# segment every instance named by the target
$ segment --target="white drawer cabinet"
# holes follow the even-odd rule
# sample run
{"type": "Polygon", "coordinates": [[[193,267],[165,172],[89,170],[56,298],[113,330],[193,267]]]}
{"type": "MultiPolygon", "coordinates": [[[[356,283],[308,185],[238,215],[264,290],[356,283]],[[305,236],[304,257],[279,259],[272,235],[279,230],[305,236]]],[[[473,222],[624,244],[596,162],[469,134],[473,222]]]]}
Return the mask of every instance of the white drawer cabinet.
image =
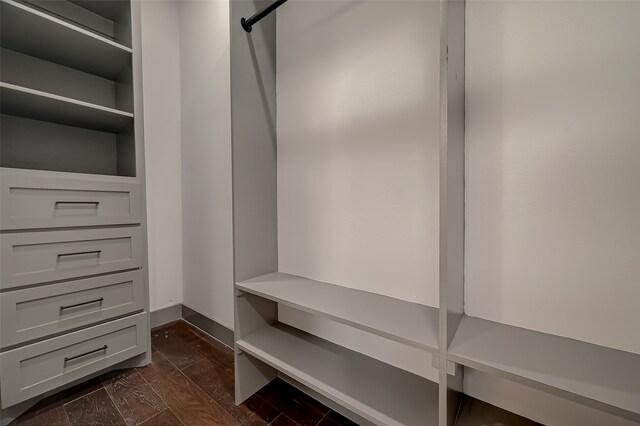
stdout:
{"type": "Polygon", "coordinates": [[[124,318],[5,352],[0,355],[0,366],[3,372],[3,378],[1,386],[2,400],[2,407],[5,408],[41,394],[133,357],[146,351],[149,335],[146,312],[136,315],[124,318]]]}
{"type": "Polygon", "coordinates": [[[90,226],[137,224],[141,222],[141,212],[142,206],[140,184],[121,177],[97,176],[70,173],[48,172],[29,170],[2,169],[0,191],[0,228],[4,230],[90,226]]]}
{"type": "Polygon", "coordinates": [[[151,361],[149,337],[149,297],[146,268],[146,233],[144,147],[140,27],[141,17],[140,1],[102,1],[99,7],[85,2],[62,0],[40,5],[10,0],[0,1],[2,26],[2,81],[0,165],[0,408],[0,426],[9,424],[44,395],[112,368],[141,366],[151,361]],[[98,36],[86,28],[101,32],[98,36]]]}
{"type": "Polygon", "coordinates": [[[0,235],[1,279],[0,288],[5,289],[34,284],[50,282],[137,268],[142,267],[142,233],[139,227],[92,229],[41,232],[9,233],[0,235]]]}
{"type": "Polygon", "coordinates": [[[7,347],[71,330],[139,311],[144,310],[144,278],[141,270],[127,272],[65,282],[39,287],[21,289],[0,294],[0,312],[2,312],[2,320],[0,324],[0,343],[2,347],[7,347]]]}

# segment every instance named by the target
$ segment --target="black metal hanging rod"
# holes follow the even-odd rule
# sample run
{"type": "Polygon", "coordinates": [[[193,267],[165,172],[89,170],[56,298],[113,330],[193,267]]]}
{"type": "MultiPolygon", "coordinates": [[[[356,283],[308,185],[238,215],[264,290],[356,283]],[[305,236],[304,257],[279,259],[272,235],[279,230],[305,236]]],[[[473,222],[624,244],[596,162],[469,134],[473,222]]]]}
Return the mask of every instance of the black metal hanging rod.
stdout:
{"type": "Polygon", "coordinates": [[[241,17],[241,25],[246,32],[251,32],[253,25],[258,22],[287,1],[288,0],[277,0],[262,10],[258,12],[249,18],[247,19],[241,17]]]}

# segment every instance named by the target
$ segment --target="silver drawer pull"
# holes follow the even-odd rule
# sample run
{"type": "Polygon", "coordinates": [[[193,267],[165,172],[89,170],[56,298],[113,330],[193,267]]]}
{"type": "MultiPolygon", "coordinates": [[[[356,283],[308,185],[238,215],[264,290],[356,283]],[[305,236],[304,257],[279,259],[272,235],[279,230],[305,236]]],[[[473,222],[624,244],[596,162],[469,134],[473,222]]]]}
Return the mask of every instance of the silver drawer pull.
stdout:
{"type": "Polygon", "coordinates": [[[93,350],[77,355],[70,357],[65,357],[64,359],[64,363],[89,355],[95,353],[103,351],[105,351],[108,349],[108,345],[104,345],[103,347],[93,350]]]}
{"type": "Polygon", "coordinates": [[[101,297],[97,299],[84,302],[65,306],[60,306],[60,310],[70,309],[73,308],[90,304],[97,303],[102,303],[104,299],[105,298],[101,297]]]}
{"type": "Polygon", "coordinates": [[[57,254],[58,258],[62,257],[75,256],[86,255],[91,254],[95,254],[99,256],[100,256],[101,252],[101,250],[91,250],[93,251],[75,252],[71,253],[67,253],[57,254]]]}
{"type": "Polygon", "coordinates": [[[98,205],[101,203],[98,201],[57,201],[56,200],[55,205],[78,205],[85,204],[98,205]]]}

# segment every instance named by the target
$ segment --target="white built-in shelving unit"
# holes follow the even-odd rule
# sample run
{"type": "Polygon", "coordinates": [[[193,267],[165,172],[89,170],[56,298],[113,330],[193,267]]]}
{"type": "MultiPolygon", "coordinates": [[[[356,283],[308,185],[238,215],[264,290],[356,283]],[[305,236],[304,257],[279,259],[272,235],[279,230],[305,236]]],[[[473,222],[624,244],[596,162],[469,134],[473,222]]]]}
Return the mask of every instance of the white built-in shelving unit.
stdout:
{"type": "Polygon", "coordinates": [[[142,366],[150,362],[149,313],[146,255],[145,200],[141,70],[140,2],[125,0],[103,1],[81,0],[1,0],[0,5],[0,285],[0,405],[2,426],[8,423],[45,396],[114,368],[142,366]]]}
{"type": "Polygon", "coordinates": [[[465,34],[465,2],[440,1],[440,31],[439,98],[439,284],[440,302],[438,308],[280,272],[278,262],[278,173],[276,106],[276,14],[262,20],[249,35],[240,27],[240,20],[264,8],[270,2],[231,1],[231,52],[235,268],[236,402],[241,403],[278,375],[331,405],[340,412],[362,424],[393,425],[433,425],[474,424],[466,404],[464,372],[478,372],[496,379],[500,386],[485,386],[489,393],[473,395],[538,421],[562,418],[571,425],[576,413],[595,410],[616,425],[640,423],[640,355],[567,338],[466,316],[464,308],[465,34]],[[282,322],[279,312],[285,308],[303,312],[307,317],[327,321],[387,340],[389,344],[422,350],[425,365],[438,366],[438,383],[402,367],[402,360],[390,361],[354,346],[348,348],[282,322]],[[506,382],[534,390],[519,400],[512,387],[502,387],[506,382]],[[544,404],[539,401],[550,401],[547,407],[556,414],[522,408],[544,404]]]}
{"type": "MultiPolygon", "coordinates": [[[[249,16],[269,3],[232,1],[231,6],[232,118],[233,134],[235,266],[236,287],[235,313],[236,353],[236,400],[239,404],[277,376],[297,385],[348,417],[362,424],[393,425],[435,425],[441,421],[441,386],[447,386],[446,374],[437,382],[422,371],[443,360],[441,326],[444,309],[365,291],[280,272],[277,259],[278,247],[276,201],[276,152],[275,117],[270,112],[275,111],[275,16],[262,20],[249,37],[238,24],[241,17],[249,16]],[[384,339],[384,349],[375,355],[361,347],[347,347],[282,322],[278,312],[285,307],[357,332],[360,339],[384,339]],[[418,351],[424,368],[416,368],[407,361],[418,351]]],[[[452,248],[452,265],[460,265],[462,233],[456,231],[449,241],[452,248]]],[[[460,209],[462,204],[461,178],[451,181],[452,201],[448,208],[460,209]]],[[[449,162],[453,174],[462,174],[462,150],[451,150],[449,162]]],[[[455,102],[452,110],[456,113],[461,104],[455,102]]],[[[454,142],[461,147],[462,138],[454,142]]]]}

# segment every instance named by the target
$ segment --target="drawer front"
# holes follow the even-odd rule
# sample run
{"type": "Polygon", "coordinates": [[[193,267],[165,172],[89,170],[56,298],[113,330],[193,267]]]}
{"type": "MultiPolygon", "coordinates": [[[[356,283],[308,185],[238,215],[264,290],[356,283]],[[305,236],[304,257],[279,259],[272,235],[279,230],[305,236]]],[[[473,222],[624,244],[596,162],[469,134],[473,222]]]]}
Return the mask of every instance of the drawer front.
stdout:
{"type": "Polygon", "coordinates": [[[34,171],[18,171],[3,169],[0,190],[0,229],[8,230],[129,224],[141,223],[141,197],[140,184],[124,182],[119,178],[106,177],[102,178],[75,177],[71,174],[34,171]]]}
{"type": "Polygon", "coordinates": [[[0,354],[0,367],[4,373],[1,386],[2,400],[2,407],[5,408],[34,397],[128,359],[146,351],[149,337],[147,325],[147,312],[135,315],[23,347],[0,354]]]}
{"type": "Polygon", "coordinates": [[[141,229],[137,227],[124,228],[18,233],[0,234],[0,279],[0,288],[6,289],[20,286],[69,279],[142,267],[142,246],[141,229]]]}
{"type": "Polygon", "coordinates": [[[135,312],[144,309],[144,286],[142,270],[134,271],[61,283],[44,286],[0,293],[0,311],[2,315],[0,326],[0,345],[4,347],[26,342],[135,312]]]}

